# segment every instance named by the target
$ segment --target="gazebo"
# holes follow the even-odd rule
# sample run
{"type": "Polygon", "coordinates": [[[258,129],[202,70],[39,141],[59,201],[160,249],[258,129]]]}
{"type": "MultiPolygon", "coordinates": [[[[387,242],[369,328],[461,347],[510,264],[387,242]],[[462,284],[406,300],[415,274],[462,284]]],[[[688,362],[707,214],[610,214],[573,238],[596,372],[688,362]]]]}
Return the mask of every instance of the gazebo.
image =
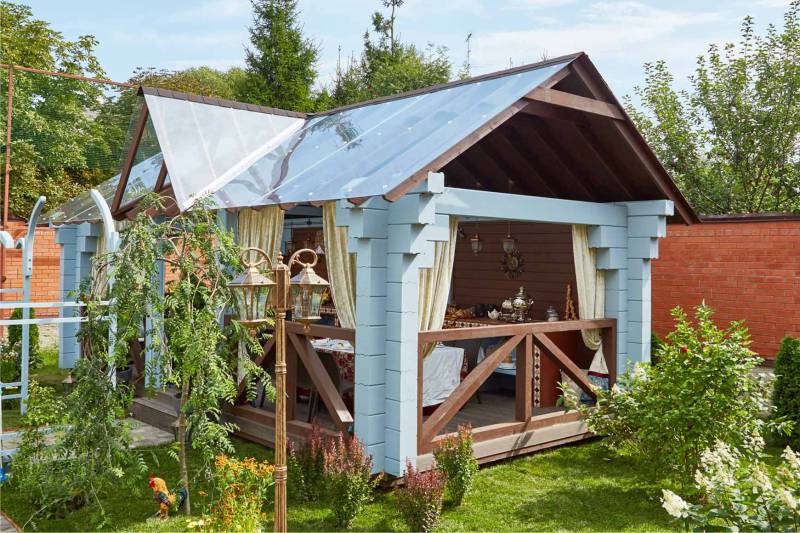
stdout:
{"type": "MultiPolygon", "coordinates": [[[[151,190],[170,199],[164,217],[190,208],[200,198],[210,198],[222,224],[243,244],[276,253],[303,242],[323,252],[332,294],[328,323],[309,328],[288,322],[288,429],[290,438],[304,438],[314,417],[328,430],[354,431],[365,442],[377,470],[400,476],[407,457],[425,469],[438,442],[462,423],[472,423],[478,460],[486,462],[586,438],[590,434],[577,415],[557,406],[557,382],[567,380],[590,403],[595,386],[610,386],[628,363],[650,361],[650,268],[669,219],[690,224],[698,219],[586,55],[580,53],[314,114],[300,113],[146,87],[139,88],[138,108],[122,172],[98,187],[117,222],[136,216],[139,198],[151,190]]],[[[66,297],[90,271],[90,259],[103,245],[101,215],[87,192],[47,214],[61,245],[61,288],[66,297]]],[[[244,396],[225,412],[245,438],[271,443],[274,414],[268,401],[245,402],[244,396]]],[[[69,368],[80,354],[73,324],[64,324],[61,331],[60,365],[69,368]]],[[[273,345],[269,340],[258,363],[270,368],[273,345]]],[[[154,357],[145,338],[142,359],[154,357]]]]}

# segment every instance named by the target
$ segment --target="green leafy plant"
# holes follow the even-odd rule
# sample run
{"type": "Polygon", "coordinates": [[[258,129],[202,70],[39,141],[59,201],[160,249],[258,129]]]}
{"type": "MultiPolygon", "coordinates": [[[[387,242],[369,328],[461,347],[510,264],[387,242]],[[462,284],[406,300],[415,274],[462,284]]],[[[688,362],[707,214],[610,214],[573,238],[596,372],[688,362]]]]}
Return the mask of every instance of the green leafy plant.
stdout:
{"type": "MultiPolygon", "coordinates": [[[[40,352],[40,339],[39,328],[37,324],[31,324],[29,327],[29,369],[35,369],[40,368],[43,362],[40,352]]],[[[22,343],[22,325],[13,325],[8,327],[8,349],[13,350],[21,359],[22,343]]],[[[18,320],[23,318],[22,308],[15,308],[11,316],[11,320],[18,320]]],[[[35,309],[30,309],[29,319],[35,318],[35,309]]]]}
{"type": "Polygon", "coordinates": [[[660,358],[660,352],[664,345],[664,342],[654,330],[651,334],[651,363],[653,366],[657,365],[660,358]]]}
{"type": "MultiPolygon", "coordinates": [[[[231,233],[220,228],[216,214],[207,201],[201,199],[189,210],[161,222],[155,221],[146,211],[162,209],[161,199],[150,195],[143,200],[143,212],[124,230],[119,250],[101,259],[114,273],[110,312],[117,317],[114,359],[126,362],[131,341],[138,337],[145,317],[151,317],[152,328],[148,333],[154,339],[153,348],[156,352],[155,365],[145,369],[151,376],[157,371],[181,392],[177,425],[178,433],[176,457],[180,465],[181,483],[187,494],[186,511],[191,515],[189,476],[186,456],[187,436],[191,432],[191,447],[202,452],[206,472],[210,474],[211,463],[216,454],[233,452],[229,436],[236,426],[221,421],[221,405],[234,402],[238,393],[237,383],[228,362],[229,356],[227,350],[231,336],[241,339],[252,352],[260,353],[262,347],[236,324],[224,331],[220,326],[223,313],[232,300],[227,284],[240,266],[239,251],[231,233]],[[157,288],[158,265],[163,261],[174,279],[167,294],[162,297],[157,288]]],[[[268,374],[246,357],[243,362],[249,393],[253,393],[255,380],[260,379],[265,385],[266,395],[275,397],[268,374]]]]}
{"type": "Polygon", "coordinates": [[[327,500],[336,520],[336,525],[350,530],[353,521],[358,514],[372,499],[374,489],[382,476],[372,477],[372,457],[366,453],[365,445],[355,437],[343,433],[334,437],[328,438],[324,448],[324,464],[325,486],[327,490],[327,500]]]}
{"type": "Polygon", "coordinates": [[[765,425],[783,426],[762,420],[759,416],[766,403],[767,392],[765,384],[751,373],[761,360],[748,349],[749,333],[738,321],[723,330],[712,321],[712,309],[704,304],[696,307],[694,324],[680,307],[674,308],[675,330],[668,334],[661,350],[659,366],[638,365],[628,370],[609,391],[597,390],[597,408],[580,405],[564,386],[569,405],[582,411],[592,432],[606,436],[605,444],[619,453],[632,456],[674,478],[685,486],[689,486],[700,462],[701,454],[718,440],[749,454],[750,443],[761,438],[765,425]]]}
{"type": "Polygon", "coordinates": [[[760,448],[752,449],[749,457],[719,441],[714,447],[702,453],[700,466],[695,475],[695,485],[701,503],[691,504],[670,490],[663,490],[662,505],[673,518],[682,522],[687,530],[774,531],[797,531],[800,524],[800,514],[797,502],[800,497],[800,459],[788,446],[783,453],[783,463],[774,470],[762,462],[749,458],[758,455],[760,448]]]}
{"type": "Polygon", "coordinates": [[[429,532],[434,530],[440,518],[447,479],[446,475],[438,467],[423,472],[416,470],[410,460],[407,460],[403,486],[397,489],[395,493],[398,507],[411,531],[429,532]]]}
{"type": "Polygon", "coordinates": [[[292,496],[301,501],[310,502],[318,501],[324,489],[325,475],[325,453],[326,439],[316,418],[312,424],[312,429],[308,438],[298,446],[290,443],[288,456],[289,486],[292,496]]]}
{"type": "Polygon", "coordinates": [[[434,456],[438,467],[447,477],[447,491],[453,504],[457,506],[461,505],[464,497],[470,490],[478,471],[478,463],[474,455],[472,447],[473,441],[471,425],[459,425],[457,435],[451,435],[444,439],[434,452],[434,456]]]}
{"type": "Polygon", "coordinates": [[[797,141],[797,133],[800,129],[800,100],[794,97],[800,90],[800,1],[795,0],[788,5],[782,29],[769,25],[764,35],[756,35],[753,17],[746,17],[742,25],[740,43],[710,44],[707,54],[699,57],[687,90],[675,90],[673,77],[664,61],[645,63],[645,83],[634,90],[642,108],[637,109],[630,98],[626,99],[626,108],[647,141],[695,209],[704,214],[800,211],[800,196],[797,192],[800,181],[800,145],[797,141]]]}
{"type": "Polygon", "coordinates": [[[212,481],[216,498],[207,520],[202,523],[203,529],[209,531],[243,532],[260,531],[265,516],[262,512],[262,506],[267,496],[268,489],[273,485],[274,466],[266,461],[258,461],[253,458],[236,459],[223,454],[215,457],[212,481]]]}
{"type": "Polygon", "coordinates": [[[786,336],[781,343],[775,362],[775,378],[772,398],[775,409],[775,415],[781,419],[790,420],[793,424],[789,437],[791,444],[796,447],[800,447],[800,339],[786,336]]]}

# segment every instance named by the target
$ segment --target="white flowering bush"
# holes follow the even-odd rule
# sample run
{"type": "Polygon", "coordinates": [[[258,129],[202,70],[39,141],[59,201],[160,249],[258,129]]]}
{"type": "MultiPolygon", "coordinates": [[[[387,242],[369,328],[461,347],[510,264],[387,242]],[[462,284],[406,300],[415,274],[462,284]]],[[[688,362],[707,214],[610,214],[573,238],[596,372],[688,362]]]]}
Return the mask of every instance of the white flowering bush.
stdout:
{"type": "MultiPolygon", "coordinates": [[[[714,447],[703,452],[700,466],[695,474],[695,484],[701,504],[691,504],[670,490],[663,490],[662,504],[665,510],[688,529],[703,530],[718,530],[722,528],[737,531],[797,531],[800,524],[800,515],[797,502],[800,497],[800,459],[788,446],[782,454],[783,463],[772,472],[761,460],[753,460],[722,442],[717,442],[714,447]]],[[[753,442],[753,452],[757,453],[761,451],[764,442],[753,442]]]]}
{"type": "Polygon", "coordinates": [[[568,405],[581,411],[591,431],[606,437],[605,444],[618,453],[636,458],[669,477],[685,488],[690,488],[704,450],[712,448],[718,439],[749,455],[752,442],[759,441],[767,423],[760,417],[768,392],[762,382],[753,376],[752,371],[760,361],[749,349],[749,332],[739,323],[734,322],[728,328],[720,328],[712,320],[713,310],[704,304],[696,308],[693,322],[680,307],[673,310],[675,330],[668,334],[658,353],[659,365],[637,365],[627,371],[609,391],[598,390],[596,406],[582,406],[574,398],[565,400],[568,405]]]}

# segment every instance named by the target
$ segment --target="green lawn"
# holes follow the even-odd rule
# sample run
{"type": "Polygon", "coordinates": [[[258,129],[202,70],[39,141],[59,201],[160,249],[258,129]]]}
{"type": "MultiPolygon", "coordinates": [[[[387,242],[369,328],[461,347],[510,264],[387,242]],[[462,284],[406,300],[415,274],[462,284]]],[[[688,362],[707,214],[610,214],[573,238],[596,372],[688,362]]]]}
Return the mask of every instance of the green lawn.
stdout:
{"type": "MultiPolygon", "coordinates": [[[[667,530],[674,526],[659,505],[660,483],[628,461],[610,456],[597,441],[558,449],[508,461],[480,469],[475,488],[459,509],[445,509],[440,531],[536,531],[573,530],[592,531],[625,530],[636,531],[667,530]]],[[[109,520],[105,530],[142,531],[184,531],[187,518],[178,517],[167,522],[146,519],[156,511],[147,482],[147,475],[142,475],[137,491],[107,494],[102,500],[109,520]]],[[[355,522],[354,531],[402,531],[406,528],[396,508],[393,495],[386,492],[377,495],[375,500],[355,522]]],[[[335,531],[330,512],[324,505],[303,505],[292,503],[289,508],[289,529],[297,531],[335,531]]],[[[94,528],[90,510],[78,510],[64,519],[38,522],[38,529],[45,531],[82,531],[94,528]]],[[[2,507],[18,524],[24,524],[33,510],[25,495],[14,492],[13,488],[3,487],[2,492],[2,507]]],[[[167,480],[172,487],[177,481],[177,465],[166,455],[166,447],[144,451],[151,471],[167,480]]],[[[238,455],[264,457],[271,455],[261,446],[236,440],[238,455]]],[[[196,496],[193,501],[196,509],[204,502],[196,496]]],[[[203,487],[201,483],[192,490],[194,494],[203,487]]],[[[265,530],[272,530],[272,524],[265,524],[265,530]]]]}

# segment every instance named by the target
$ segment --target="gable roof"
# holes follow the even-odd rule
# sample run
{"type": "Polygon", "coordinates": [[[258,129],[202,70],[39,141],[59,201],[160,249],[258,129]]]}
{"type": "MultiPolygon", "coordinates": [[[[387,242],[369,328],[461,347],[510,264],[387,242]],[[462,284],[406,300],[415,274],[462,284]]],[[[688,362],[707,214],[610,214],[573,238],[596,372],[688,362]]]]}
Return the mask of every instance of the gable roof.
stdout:
{"type": "MultiPolygon", "coordinates": [[[[345,198],[357,203],[371,196],[383,196],[392,202],[426,178],[428,172],[444,170],[446,178],[458,186],[471,186],[467,178],[469,161],[488,160],[470,173],[477,187],[504,191],[503,180],[520,184],[531,179],[554,181],[538,194],[601,201],[620,201],[665,198],[675,201],[679,218],[686,223],[696,221],[695,215],[584,53],[578,53],[524,66],[351,105],[316,114],[305,114],[151,88],[139,90],[145,102],[139,120],[142,130],[153,129],[164,164],[157,176],[141,172],[141,166],[157,154],[141,154],[134,142],[124,171],[107,182],[106,190],[117,187],[111,202],[115,215],[127,210],[146,189],[168,189],[180,209],[186,209],[199,197],[208,195],[220,208],[235,208],[276,204],[314,203],[345,198]],[[620,160],[635,158],[644,171],[639,176],[618,172],[617,180],[639,180],[638,186],[622,186],[617,194],[611,189],[583,195],[593,177],[567,175],[569,169],[518,167],[515,176],[501,161],[505,148],[492,140],[514,127],[511,144],[522,145],[528,138],[526,120],[535,115],[548,121],[603,121],[604,134],[618,144],[614,150],[601,146],[592,150],[626,152],[620,160]],[[557,181],[570,180],[578,185],[574,194],[557,181]],[[493,180],[494,187],[482,183],[493,180]]],[[[52,221],[72,221],[92,213],[77,213],[86,202],[79,199],[55,212],[52,221]]],[[[545,158],[544,150],[518,148],[527,159],[545,158]]],[[[554,148],[571,151],[570,145],[554,148]]]]}

